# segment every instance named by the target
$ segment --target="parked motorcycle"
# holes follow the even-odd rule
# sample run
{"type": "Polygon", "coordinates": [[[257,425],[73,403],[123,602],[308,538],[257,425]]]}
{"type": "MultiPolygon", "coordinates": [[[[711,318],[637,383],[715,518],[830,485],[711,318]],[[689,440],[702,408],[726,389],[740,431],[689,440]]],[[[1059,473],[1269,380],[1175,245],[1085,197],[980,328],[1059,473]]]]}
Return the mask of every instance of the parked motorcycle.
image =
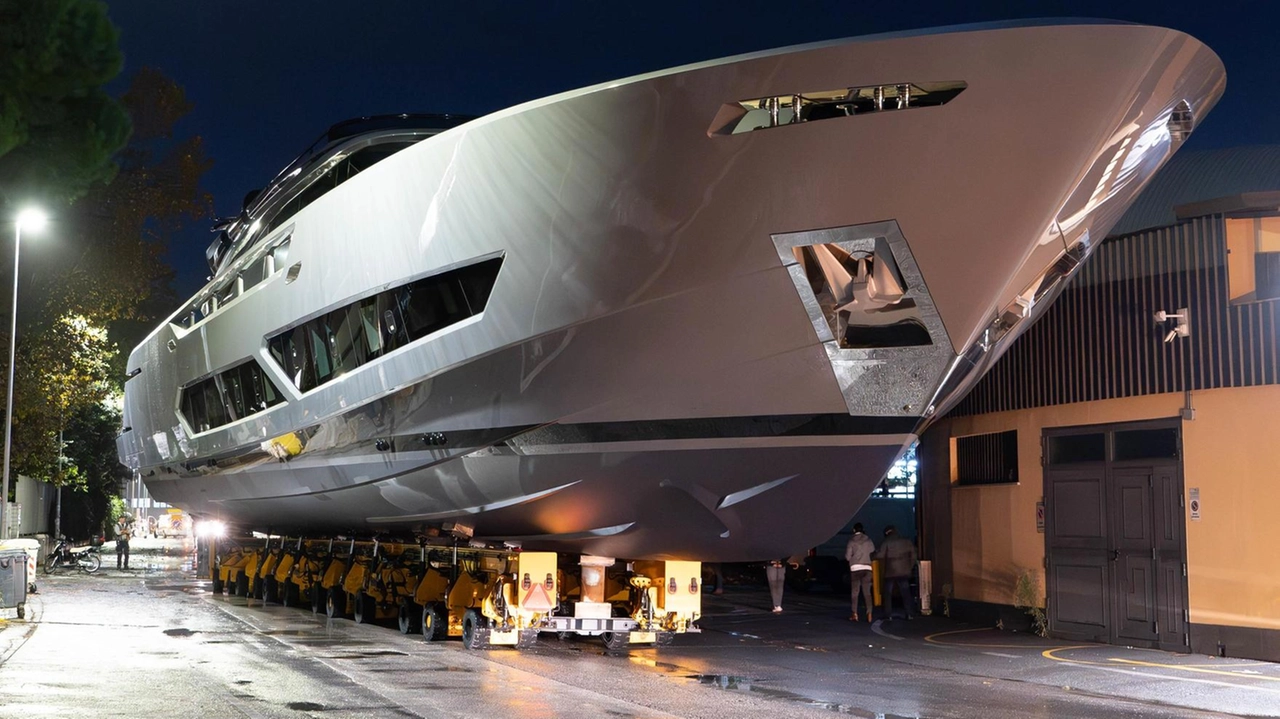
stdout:
{"type": "Polygon", "coordinates": [[[61,537],[46,559],[44,566],[45,574],[53,574],[60,568],[69,568],[73,567],[85,573],[93,574],[100,568],[101,562],[98,546],[92,545],[82,551],[72,551],[66,541],[66,537],[61,537]]]}

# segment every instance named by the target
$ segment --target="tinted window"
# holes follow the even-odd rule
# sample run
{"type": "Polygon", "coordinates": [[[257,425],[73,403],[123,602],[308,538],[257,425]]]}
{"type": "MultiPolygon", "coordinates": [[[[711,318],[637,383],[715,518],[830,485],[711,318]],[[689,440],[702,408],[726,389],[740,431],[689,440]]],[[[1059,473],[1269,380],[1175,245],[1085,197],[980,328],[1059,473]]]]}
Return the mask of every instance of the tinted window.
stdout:
{"type": "Polygon", "coordinates": [[[1084,462],[1105,461],[1105,433],[1089,434],[1063,435],[1049,437],[1047,443],[1049,464],[1058,464],[1084,462]]]}
{"type": "Polygon", "coordinates": [[[340,160],[330,171],[319,177],[277,211],[273,218],[269,221],[266,232],[279,226],[313,202],[351,178],[380,161],[414,144],[417,140],[405,142],[391,142],[375,144],[361,149],[340,160]]]}
{"type": "Polygon", "coordinates": [[[181,411],[194,433],[203,432],[255,414],[281,402],[282,398],[274,386],[255,362],[247,362],[187,387],[182,390],[181,411]]]}
{"type": "Polygon", "coordinates": [[[270,353],[300,390],[308,391],[383,355],[482,312],[491,294],[502,260],[495,258],[419,280],[349,304],[268,339],[270,353]]]}
{"type": "Polygon", "coordinates": [[[363,340],[359,305],[352,306],[334,311],[328,316],[328,324],[331,332],[330,353],[335,372],[341,373],[362,365],[365,361],[365,346],[363,340]]]}
{"type": "Polygon", "coordinates": [[[1174,428],[1162,428],[1160,429],[1145,429],[1118,431],[1114,432],[1114,460],[1154,459],[1159,458],[1176,458],[1178,454],[1178,430],[1174,428]]]}

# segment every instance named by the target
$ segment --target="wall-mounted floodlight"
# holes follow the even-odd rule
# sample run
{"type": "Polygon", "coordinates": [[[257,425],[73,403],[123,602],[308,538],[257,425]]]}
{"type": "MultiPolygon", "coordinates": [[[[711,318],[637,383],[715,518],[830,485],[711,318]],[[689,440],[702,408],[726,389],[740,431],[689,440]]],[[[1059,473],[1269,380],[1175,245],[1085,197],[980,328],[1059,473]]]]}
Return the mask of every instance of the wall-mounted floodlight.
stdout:
{"type": "Polygon", "coordinates": [[[1189,309],[1184,307],[1172,313],[1162,310],[1158,311],[1154,313],[1154,318],[1157,324],[1163,324],[1170,320],[1177,320],[1177,325],[1165,335],[1163,341],[1168,344],[1180,337],[1184,338],[1189,337],[1190,333],[1189,326],[1189,309]]]}

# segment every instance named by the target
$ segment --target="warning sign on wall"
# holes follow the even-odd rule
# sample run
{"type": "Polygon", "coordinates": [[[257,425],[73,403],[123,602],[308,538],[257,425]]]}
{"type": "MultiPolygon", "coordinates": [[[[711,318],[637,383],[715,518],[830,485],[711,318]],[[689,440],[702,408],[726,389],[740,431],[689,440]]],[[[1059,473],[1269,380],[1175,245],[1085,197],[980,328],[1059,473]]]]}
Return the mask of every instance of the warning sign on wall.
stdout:
{"type": "Polygon", "coordinates": [[[1193,521],[1200,521],[1201,517],[1201,508],[1200,491],[1198,487],[1194,487],[1189,489],[1190,497],[1189,505],[1190,513],[1190,519],[1193,521]]]}

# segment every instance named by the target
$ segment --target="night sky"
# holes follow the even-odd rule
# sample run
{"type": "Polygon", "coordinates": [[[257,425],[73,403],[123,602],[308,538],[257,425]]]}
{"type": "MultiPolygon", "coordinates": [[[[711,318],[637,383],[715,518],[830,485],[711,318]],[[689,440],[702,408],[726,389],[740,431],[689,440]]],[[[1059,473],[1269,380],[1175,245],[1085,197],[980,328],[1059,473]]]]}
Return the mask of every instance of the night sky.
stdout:
{"type": "MultiPolygon", "coordinates": [[[[1280,142],[1280,2],[1006,0],[999,2],[903,1],[642,2],[440,3],[423,0],[115,0],[109,3],[111,19],[121,30],[126,77],[142,66],[155,66],[184,86],[195,108],[180,130],[204,136],[206,153],[215,163],[203,181],[220,216],[237,213],[244,193],[262,185],[333,122],[361,115],[406,112],[451,112],[478,115],[557,92],[693,62],[802,43],[890,31],[1017,18],[1088,17],[1116,19],[1175,28],[1190,33],[1213,48],[1227,65],[1228,83],[1225,97],[1188,143],[1188,150],[1280,142]]],[[[213,236],[200,225],[175,238],[168,258],[178,271],[176,290],[183,299],[199,289],[208,273],[202,252],[213,236]]]]}

